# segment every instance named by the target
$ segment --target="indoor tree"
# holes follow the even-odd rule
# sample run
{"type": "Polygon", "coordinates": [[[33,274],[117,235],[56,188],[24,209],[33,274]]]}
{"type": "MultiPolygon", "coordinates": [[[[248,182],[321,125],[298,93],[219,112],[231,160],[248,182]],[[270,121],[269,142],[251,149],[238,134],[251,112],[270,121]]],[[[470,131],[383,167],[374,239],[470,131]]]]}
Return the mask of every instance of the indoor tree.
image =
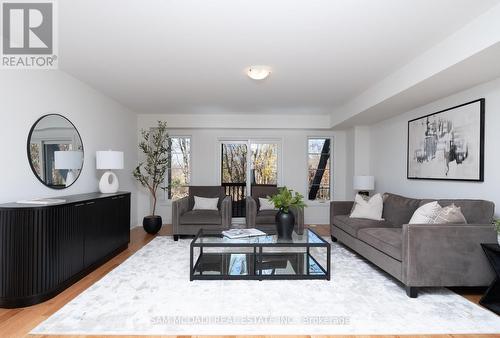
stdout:
{"type": "Polygon", "coordinates": [[[133,175],[140,184],[149,190],[153,200],[151,212],[151,215],[144,218],[143,225],[146,231],[150,233],[154,233],[158,232],[162,225],[161,217],[156,215],[157,195],[158,190],[164,181],[170,164],[170,158],[169,154],[170,148],[169,136],[167,132],[167,122],[158,121],[157,127],[147,130],[141,130],[142,139],[138,146],[144,155],[144,160],[140,162],[133,172],[133,175]]]}

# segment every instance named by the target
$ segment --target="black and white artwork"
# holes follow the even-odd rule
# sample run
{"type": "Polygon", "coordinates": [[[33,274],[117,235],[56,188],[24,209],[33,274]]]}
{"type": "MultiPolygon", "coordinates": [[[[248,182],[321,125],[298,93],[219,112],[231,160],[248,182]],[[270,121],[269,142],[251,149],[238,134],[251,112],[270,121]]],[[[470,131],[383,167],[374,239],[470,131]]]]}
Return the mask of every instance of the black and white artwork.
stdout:
{"type": "Polygon", "coordinates": [[[408,130],[407,178],[412,179],[428,179],[474,181],[483,181],[484,149],[484,113],[485,99],[483,98],[409,121],[408,130]]]}

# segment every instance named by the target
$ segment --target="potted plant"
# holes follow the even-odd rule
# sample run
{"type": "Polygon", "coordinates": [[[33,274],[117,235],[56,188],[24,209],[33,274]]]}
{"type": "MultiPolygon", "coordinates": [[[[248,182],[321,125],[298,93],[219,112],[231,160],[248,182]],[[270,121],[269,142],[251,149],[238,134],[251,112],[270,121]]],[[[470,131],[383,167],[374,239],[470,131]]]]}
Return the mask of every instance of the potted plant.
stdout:
{"type": "Polygon", "coordinates": [[[152,197],[153,202],[152,204],[151,215],[144,217],[143,222],[143,227],[146,232],[151,234],[155,234],[161,229],[162,223],[161,216],[156,215],[157,196],[157,192],[164,180],[169,166],[169,137],[167,131],[167,126],[166,122],[158,121],[157,128],[150,130],[141,130],[142,139],[138,146],[144,155],[144,161],[140,162],[133,172],[133,175],[138,182],[148,190],[152,197]]]}
{"type": "Polygon", "coordinates": [[[295,222],[295,218],[293,214],[290,210],[291,207],[298,208],[302,208],[306,207],[301,194],[290,189],[289,190],[286,186],[279,189],[278,193],[270,197],[268,197],[269,201],[273,203],[274,207],[279,210],[275,217],[277,233],[279,238],[287,239],[291,239],[294,227],[295,222]]]}

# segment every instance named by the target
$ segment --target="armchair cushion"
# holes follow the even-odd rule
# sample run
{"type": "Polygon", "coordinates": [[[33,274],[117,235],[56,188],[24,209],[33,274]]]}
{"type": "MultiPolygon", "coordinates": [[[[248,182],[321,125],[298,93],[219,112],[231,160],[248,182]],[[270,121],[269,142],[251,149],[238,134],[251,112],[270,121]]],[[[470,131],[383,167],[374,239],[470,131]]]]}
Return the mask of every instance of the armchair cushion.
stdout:
{"type": "Polygon", "coordinates": [[[268,200],[267,198],[263,198],[259,197],[258,199],[259,203],[259,210],[276,210],[273,203],[268,200]]]}
{"type": "Polygon", "coordinates": [[[366,228],[358,231],[358,238],[368,244],[390,256],[400,261],[402,260],[402,228],[366,228]]]}
{"type": "Polygon", "coordinates": [[[224,187],[220,186],[189,186],[189,210],[192,210],[194,206],[194,196],[197,196],[207,198],[219,198],[218,202],[217,207],[220,211],[221,203],[225,196],[224,187]]]}
{"type": "Polygon", "coordinates": [[[194,200],[195,202],[193,208],[193,210],[218,210],[218,202],[219,198],[215,197],[216,198],[208,198],[196,196],[194,196],[194,200]]]}
{"type": "Polygon", "coordinates": [[[256,219],[256,224],[262,225],[263,224],[275,224],[275,218],[278,211],[276,210],[261,210],[257,212],[256,219]]]}
{"type": "Polygon", "coordinates": [[[359,230],[366,228],[388,228],[393,226],[389,222],[385,221],[378,221],[366,219],[355,218],[351,218],[347,215],[339,215],[334,217],[333,224],[344,231],[357,238],[359,230]]]}
{"type": "Polygon", "coordinates": [[[180,216],[180,224],[183,225],[222,225],[222,218],[221,213],[217,210],[192,210],[186,212],[180,216]]]}
{"type": "Polygon", "coordinates": [[[261,209],[260,208],[260,205],[259,198],[267,198],[267,196],[270,196],[278,193],[278,187],[274,186],[252,186],[251,191],[251,195],[255,200],[257,204],[257,210],[261,209]]]}

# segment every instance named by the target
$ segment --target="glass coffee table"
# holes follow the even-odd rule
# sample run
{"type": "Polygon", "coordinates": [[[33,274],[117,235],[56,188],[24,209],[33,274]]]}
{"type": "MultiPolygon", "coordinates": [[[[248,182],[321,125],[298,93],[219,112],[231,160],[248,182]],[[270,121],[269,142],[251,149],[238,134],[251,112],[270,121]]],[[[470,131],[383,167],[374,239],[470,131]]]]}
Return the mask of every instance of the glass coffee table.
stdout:
{"type": "Polygon", "coordinates": [[[306,229],[301,236],[294,232],[291,240],[278,239],[276,235],[270,235],[236,239],[230,239],[219,234],[201,229],[190,244],[190,280],[282,280],[305,279],[319,279],[330,280],[330,244],[312,230],[306,229]]]}

